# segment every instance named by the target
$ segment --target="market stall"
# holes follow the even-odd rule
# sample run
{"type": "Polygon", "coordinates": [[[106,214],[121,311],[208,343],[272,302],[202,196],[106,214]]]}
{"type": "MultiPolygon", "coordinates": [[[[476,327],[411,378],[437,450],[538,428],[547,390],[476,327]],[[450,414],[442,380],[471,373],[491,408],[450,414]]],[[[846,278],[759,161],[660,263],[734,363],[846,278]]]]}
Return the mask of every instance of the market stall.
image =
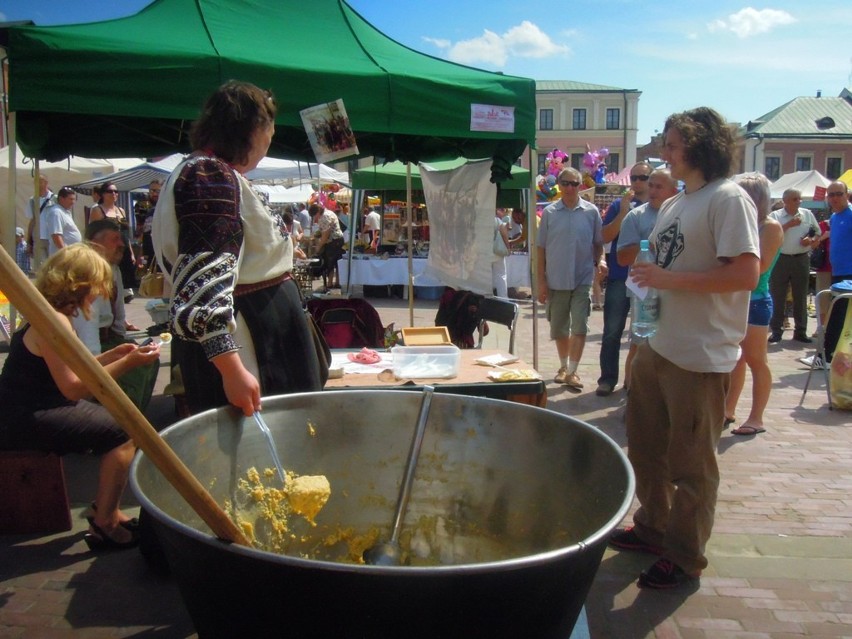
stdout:
{"type": "MultiPolygon", "coordinates": [[[[341,281],[348,282],[351,286],[404,285],[408,284],[408,265],[406,259],[392,257],[383,259],[378,256],[355,256],[351,262],[345,257],[337,262],[341,281]]],[[[508,282],[508,287],[530,287],[529,260],[528,254],[512,254],[506,258],[508,282]]],[[[434,287],[443,286],[440,281],[424,273],[427,261],[425,258],[414,258],[413,263],[414,283],[415,287],[434,287]]]]}

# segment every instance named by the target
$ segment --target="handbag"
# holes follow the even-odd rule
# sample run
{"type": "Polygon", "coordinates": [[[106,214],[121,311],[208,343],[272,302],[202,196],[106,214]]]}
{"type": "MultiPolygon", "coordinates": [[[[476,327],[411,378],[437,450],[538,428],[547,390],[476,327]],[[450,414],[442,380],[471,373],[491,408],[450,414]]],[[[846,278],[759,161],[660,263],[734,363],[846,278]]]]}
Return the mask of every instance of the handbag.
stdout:
{"type": "Polygon", "coordinates": [[[148,268],[147,272],[141,279],[138,289],[138,295],[143,298],[160,298],[163,296],[164,284],[164,275],[159,269],[156,259],[154,259],[148,268]]]}
{"type": "Polygon", "coordinates": [[[316,351],[319,364],[319,369],[321,386],[324,387],[329,377],[329,371],[332,358],[329,346],[311,313],[305,310],[306,319],[310,330],[315,351],[316,351]]]}
{"type": "Polygon", "coordinates": [[[506,245],[500,232],[500,227],[498,226],[495,230],[494,234],[493,245],[493,253],[498,256],[505,257],[509,255],[509,249],[506,245]]]}
{"type": "Polygon", "coordinates": [[[817,270],[822,268],[825,266],[826,254],[826,248],[821,244],[812,249],[810,256],[810,268],[817,270]]]}

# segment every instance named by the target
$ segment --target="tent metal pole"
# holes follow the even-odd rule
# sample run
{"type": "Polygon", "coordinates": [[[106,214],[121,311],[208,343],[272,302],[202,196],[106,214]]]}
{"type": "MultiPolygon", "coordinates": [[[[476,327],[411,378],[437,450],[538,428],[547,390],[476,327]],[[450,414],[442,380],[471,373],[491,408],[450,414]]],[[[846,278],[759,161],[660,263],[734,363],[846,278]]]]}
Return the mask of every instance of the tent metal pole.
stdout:
{"type": "MultiPolygon", "coordinates": [[[[16,224],[16,205],[17,165],[17,149],[15,119],[16,120],[15,112],[10,112],[8,116],[8,175],[6,213],[0,221],[0,230],[5,248],[10,255],[14,255],[16,248],[16,238],[14,231],[16,224]]],[[[10,301],[10,333],[14,331],[17,324],[17,309],[10,301]]],[[[4,65],[0,65],[1,72],[4,65]]]]}
{"type": "Polygon", "coordinates": [[[411,166],[410,162],[406,162],[406,196],[408,227],[408,290],[409,312],[409,326],[414,327],[414,284],[413,261],[413,227],[412,194],[412,187],[411,166]]]}
{"type": "Polygon", "coordinates": [[[529,196],[529,204],[527,208],[527,237],[530,271],[530,279],[532,295],[532,324],[533,346],[533,368],[537,371],[539,366],[538,333],[538,298],[537,273],[538,263],[536,245],[537,226],[535,222],[537,218],[536,209],[536,193],[537,171],[537,151],[529,146],[529,165],[531,182],[529,196]]]}

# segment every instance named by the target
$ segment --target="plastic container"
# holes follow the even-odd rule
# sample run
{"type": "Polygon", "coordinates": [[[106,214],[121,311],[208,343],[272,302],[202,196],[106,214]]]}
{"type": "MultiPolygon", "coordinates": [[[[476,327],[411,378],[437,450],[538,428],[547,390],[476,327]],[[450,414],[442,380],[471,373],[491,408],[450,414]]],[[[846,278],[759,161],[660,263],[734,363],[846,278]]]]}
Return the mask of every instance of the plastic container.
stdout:
{"type": "Polygon", "coordinates": [[[446,346],[398,346],[391,349],[393,357],[393,374],[400,379],[431,378],[439,378],[443,379],[457,377],[460,365],[460,349],[453,345],[446,346]]]}

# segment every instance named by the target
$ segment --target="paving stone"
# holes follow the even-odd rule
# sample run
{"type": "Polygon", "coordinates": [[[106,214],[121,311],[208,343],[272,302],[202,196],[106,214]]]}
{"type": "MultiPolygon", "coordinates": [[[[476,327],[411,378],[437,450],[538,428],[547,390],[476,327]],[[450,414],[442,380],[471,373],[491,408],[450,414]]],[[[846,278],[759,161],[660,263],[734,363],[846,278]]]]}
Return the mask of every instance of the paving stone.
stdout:
{"type": "MultiPolygon", "coordinates": [[[[638,589],[635,578],[653,562],[653,557],[607,550],[585,605],[592,639],[792,639],[852,636],[852,434],[852,413],[827,409],[823,377],[814,376],[803,406],[799,405],[807,372],[795,359],[814,351],[785,341],[768,355],[774,378],[771,401],[764,415],[768,432],[749,439],[723,433],[717,452],[721,477],[714,532],[707,549],[710,564],[699,583],[687,592],[657,592],[638,589]]],[[[196,636],[174,582],[151,575],[137,552],[91,555],[81,540],[87,525],[81,513],[91,499],[97,476],[96,459],[73,455],[65,458],[74,527],[71,532],[44,536],[7,536],[0,538],[0,639],[46,639],[158,636],[182,639],[196,636]]],[[[626,449],[624,415],[626,396],[620,389],[604,399],[595,395],[602,314],[595,312],[579,373],[587,387],[578,395],[548,383],[549,408],[591,423],[626,449]]],[[[167,367],[162,367],[149,416],[158,429],[175,420],[173,401],[160,394],[167,381],[167,367]]],[[[546,338],[546,325],[540,308],[538,369],[549,377],[558,367],[553,343],[546,338]]],[[[532,365],[531,304],[522,304],[516,353],[532,365]]],[[[408,326],[407,301],[371,300],[385,323],[408,326]]],[[[415,325],[432,325],[438,302],[416,300],[415,325]]],[[[143,328],[151,323],[141,299],[128,304],[128,319],[143,328]]],[[[743,418],[750,408],[750,378],[748,374],[737,415],[743,418]]],[[[168,346],[162,350],[164,362],[171,355],[168,346]]]]}

